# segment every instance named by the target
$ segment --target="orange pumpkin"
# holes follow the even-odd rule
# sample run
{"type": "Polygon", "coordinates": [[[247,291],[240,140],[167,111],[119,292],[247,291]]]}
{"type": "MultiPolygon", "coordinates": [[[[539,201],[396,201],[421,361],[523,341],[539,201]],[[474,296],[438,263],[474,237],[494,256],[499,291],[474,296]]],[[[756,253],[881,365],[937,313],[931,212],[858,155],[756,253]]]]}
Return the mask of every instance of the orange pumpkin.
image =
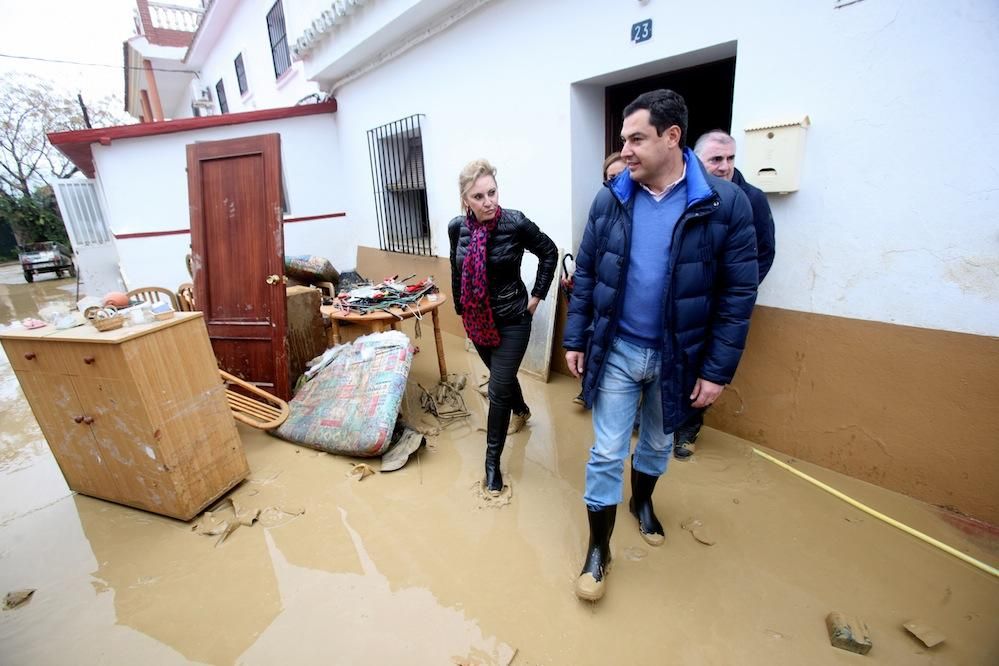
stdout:
{"type": "Polygon", "coordinates": [[[129,303],[129,299],[126,293],[120,292],[108,292],[103,298],[103,306],[112,305],[120,308],[127,307],[129,303]]]}

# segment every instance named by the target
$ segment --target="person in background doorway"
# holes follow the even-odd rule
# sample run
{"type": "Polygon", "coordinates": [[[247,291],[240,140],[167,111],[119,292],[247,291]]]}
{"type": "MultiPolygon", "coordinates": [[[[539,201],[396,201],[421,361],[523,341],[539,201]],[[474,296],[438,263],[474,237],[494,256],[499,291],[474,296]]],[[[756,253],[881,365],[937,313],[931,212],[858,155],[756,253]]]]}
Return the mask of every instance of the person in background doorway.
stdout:
{"type": "MultiPolygon", "coordinates": [[[[620,152],[613,152],[606,157],[603,163],[603,183],[606,184],[611,181],[627,168],[620,152]]],[[[566,292],[571,295],[573,287],[573,280],[571,275],[562,278],[562,285],[566,292]]],[[[573,403],[585,407],[584,403],[582,389],[579,393],[573,400],[573,403]]]]}
{"type": "MultiPolygon", "coordinates": [[[[718,177],[733,182],[747,195],[751,205],[757,240],[759,279],[760,284],[771,268],[775,255],[775,227],[770,207],[765,193],[747,182],[740,171],[734,167],[736,148],[736,142],[729,134],[720,129],[708,132],[699,137],[693,150],[709,172],[718,177]]],[[[689,459],[694,453],[696,441],[703,423],[704,410],[698,410],[676,432],[673,456],[680,460],[689,459]]]]}
{"type": "Polygon", "coordinates": [[[626,170],[627,166],[622,157],[620,152],[614,152],[607,156],[603,164],[603,182],[606,183],[614,179],[622,172],[626,170]]]}
{"type": "Polygon", "coordinates": [[[495,167],[482,158],[466,165],[459,174],[459,191],[464,214],[449,221],[450,256],[454,305],[468,335],[489,372],[484,489],[491,495],[498,496],[504,487],[500,464],[506,436],[521,429],[531,415],[516,375],[527,348],[533,315],[553,280],[558,259],[558,251],[553,241],[520,211],[500,208],[495,167]],[[538,267],[530,297],[521,277],[521,263],[525,250],[538,256],[538,267]]]}
{"type": "Polygon", "coordinates": [[[623,497],[624,462],[630,452],[633,417],[641,400],[641,426],[631,465],[630,512],[636,517],[640,534],[650,546],[665,543],[665,532],[655,513],[651,496],[659,478],[666,470],[676,429],[693,411],[714,403],[735,374],[746,338],[757,289],[757,252],[750,205],[744,193],[732,183],[710,176],[686,144],[687,108],[681,95],[661,89],[641,95],[624,109],[622,156],[629,168],[596,194],[576,257],[576,270],[563,344],[569,369],[583,380],[584,401],[593,409],[594,440],[587,465],[584,497],[590,532],[584,564],[574,586],[577,598],[594,601],[604,596],[616,510],[623,497]]]}

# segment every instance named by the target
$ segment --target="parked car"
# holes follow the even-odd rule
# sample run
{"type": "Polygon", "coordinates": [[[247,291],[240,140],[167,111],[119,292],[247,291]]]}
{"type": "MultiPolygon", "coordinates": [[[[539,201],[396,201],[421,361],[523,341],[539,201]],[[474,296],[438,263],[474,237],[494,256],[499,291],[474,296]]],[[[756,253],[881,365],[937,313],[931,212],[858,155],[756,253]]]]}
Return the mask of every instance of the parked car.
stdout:
{"type": "Polygon", "coordinates": [[[29,283],[33,282],[35,274],[55,272],[58,277],[70,276],[75,277],[76,271],[70,250],[60,243],[49,241],[28,244],[19,248],[19,258],[25,279],[29,283]]]}

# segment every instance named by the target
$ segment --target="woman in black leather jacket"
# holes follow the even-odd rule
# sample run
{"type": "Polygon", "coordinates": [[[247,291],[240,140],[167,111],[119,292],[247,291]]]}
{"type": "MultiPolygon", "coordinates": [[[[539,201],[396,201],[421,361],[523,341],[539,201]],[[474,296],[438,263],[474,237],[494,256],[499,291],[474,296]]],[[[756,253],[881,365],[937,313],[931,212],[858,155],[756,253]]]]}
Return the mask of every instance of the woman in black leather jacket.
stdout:
{"type": "Polygon", "coordinates": [[[489,402],[486,434],[485,489],[492,496],[500,495],[504,487],[499,465],[507,434],[519,431],[530,416],[517,377],[517,371],[527,349],[533,313],[551,285],[559,253],[553,241],[520,211],[500,208],[494,168],[487,160],[476,160],[465,166],[459,176],[459,190],[465,215],[454,218],[448,226],[454,304],[469,337],[490,373],[488,390],[489,402]],[[526,250],[539,258],[538,269],[530,296],[521,278],[521,260],[526,250]]]}

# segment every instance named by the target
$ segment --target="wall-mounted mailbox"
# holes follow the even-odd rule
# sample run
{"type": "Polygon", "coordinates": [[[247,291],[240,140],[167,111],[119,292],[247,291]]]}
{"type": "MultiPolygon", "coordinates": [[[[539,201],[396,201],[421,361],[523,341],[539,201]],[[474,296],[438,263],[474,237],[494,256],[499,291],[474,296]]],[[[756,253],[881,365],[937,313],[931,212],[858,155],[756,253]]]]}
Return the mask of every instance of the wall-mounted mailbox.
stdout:
{"type": "Polygon", "coordinates": [[[746,138],[740,151],[744,159],[743,170],[745,178],[752,184],[766,192],[777,193],[787,193],[799,190],[800,174],[803,161],[806,129],[811,124],[807,115],[801,119],[781,122],[761,123],[745,128],[746,138]]]}

